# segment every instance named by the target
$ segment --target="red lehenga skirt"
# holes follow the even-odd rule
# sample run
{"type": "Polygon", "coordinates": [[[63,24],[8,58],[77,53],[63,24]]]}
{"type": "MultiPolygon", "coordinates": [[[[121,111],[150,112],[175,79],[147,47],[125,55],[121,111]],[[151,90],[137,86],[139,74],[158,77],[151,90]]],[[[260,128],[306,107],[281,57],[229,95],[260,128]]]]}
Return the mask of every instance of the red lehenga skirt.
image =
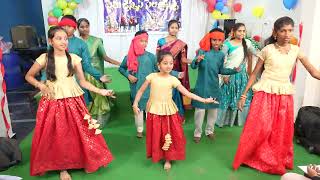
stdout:
{"type": "Polygon", "coordinates": [[[249,112],[240,140],[233,164],[233,167],[236,171],[242,163],[263,172],[273,174],[279,174],[281,175],[285,173],[287,169],[293,169],[293,144],[294,124],[293,95],[281,95],[271,94],[260,91],[255,93],[251,104],[249,112]]]}
{"type": "Polygon", "coordinates": [[[157,115],[149,113],[147,114],[146,127],[146,146],[147,158],[152,158],[152,162],[157,162],[163,159],[166,160],[185,160],[185,149],[186,141],[183,130],[182,125],[182,121],[178,113],[171,115],[157,115]],[[165,142],[165,136],[168,132],[171,136],[172,142],[168,151],[161,150],[165,142]]]}
{"type": "Polygon", "coordinates": [[[45,172],[53,170],[84,169],[88,173],[96,171],[99,167],[104,166],[111,162],[113,158],[111,153],[109,150],[102,134],[95,135],[95,129],[88,130],[88,122],[83,118],[88,113],[82,96],[74,97],[55,100],[49,100],[43,97],[40,101],[37,113],[36,125],[32,141],[30,169],[30,173],[32,176],[39,175],[43,175],[45,172]]]}

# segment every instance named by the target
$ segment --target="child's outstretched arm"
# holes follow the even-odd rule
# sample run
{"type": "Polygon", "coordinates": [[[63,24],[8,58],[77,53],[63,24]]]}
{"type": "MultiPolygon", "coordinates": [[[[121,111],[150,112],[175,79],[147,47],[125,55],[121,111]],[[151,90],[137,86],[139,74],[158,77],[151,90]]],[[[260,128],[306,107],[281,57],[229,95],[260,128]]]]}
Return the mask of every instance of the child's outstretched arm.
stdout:
{"type": "Polygon", "coordinates": [[[305,56],[301,58],[298,58],[303,65],[310,74],[313,77],[319,80],[320,80],[320,71],[315,68],[310,62],[306,56],[305,56]]]}
{"type": "Polygon", "coordinates": [[[215,100],[216,99],[210,98],[203,98],[196,95],[188,91],[185,87],[180,84],[177,87],[178,91],[179,91],[184,95],[190,98],[198,101],[204,103],[213,103],[218,104],[220,103],[215,100]]]}
{"type": "Polygon", "coordinates": [[[41,71],[43,68],[44,70],[44,65],[41,65],[37,62],[35,62],[32,66],[27,73],[25,77],[26,81],[32,85],[40,90],[43,96],[45,96],[49,98],[51,97],[51,94],[49,89],[45,84],[40,81],[38,81],[35,77],[35,75],[41,71]]]}
{"type": "Polygon", "coordinates": [[[81,63],[77,63],[79,64],[74,65],[75,70],[77,77],[78,77],[80,86],[84,88],[89,90],[90,91],[94,92],[103,96],[109,96],[113,98],[115,98],[113,90],[101,89],[98,88],[93,85],[85,79],[84,74],[83,72],[81,63]]]}
{"type": "Polygon", "coordinates": [[[132,105],[134,113],[137,114],[141,111],[140,110],[138,107],[138,104],[140,100],[142,95],[149,85],[150,81],[149,80],[145,80],[145,81],[136,94],[133,105],[132,105]]]}

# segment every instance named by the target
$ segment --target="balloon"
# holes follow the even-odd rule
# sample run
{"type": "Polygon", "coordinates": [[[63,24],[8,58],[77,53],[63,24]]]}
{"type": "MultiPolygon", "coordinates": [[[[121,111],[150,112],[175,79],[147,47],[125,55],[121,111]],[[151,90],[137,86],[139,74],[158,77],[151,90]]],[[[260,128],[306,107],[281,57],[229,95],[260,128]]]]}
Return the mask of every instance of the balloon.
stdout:
{"type": "Polygon", "coordinates": [[[223,2],[217,2],[215,6],[215,9],[219,11],[222,11],[224,7],[224,6],[223,2]]]}
{"type": "Polygon", "coordinates": [[[59,17],[62,16],[63,12],[60,8],[56,7],[55,7],[52,12],[55,17],[59,17]]]}
{"type": "Polygon", "coordinates": [[[221,19],[230,19],[230,15],[226,14],[222,14],[221,17],[221,19]]]}
{"type": "Polygon", "coordinates": [[[49,10],[48,16],[49,16],[53,17],[54,15],[52,9],[50,12],[49,10]]]}
{"type": "Polygon", "coordinates": [[[58,0],[56,6],[57,4],[57,7],[61,8],[59,9],[63,9],[67,8],[67,4],[68,5],[66,1],[64,0],[58,0]]]}
{"type": "Polygon", "coordinates": [[[294,45],[298,45],[298,39],[295,37],[293,35],[290,41],[290,43],[294,45]]]}
{"type": "Polygon", "coordinates": [[[214,10],[211,15],[213,15],[211,16],[215,19],[221,19],[221,12],[217,10],[214,10]]]}
{"type": "Polygon", "coordinates": [[[51,25],[58,25],[58,19],[55,17],[49,16],[48,19],[48,24],[51,25]]]}
{"type": "Polygon", "coordinates": [[[290,10],[294,8],[295,8],[295,7],[297,4],[298,0],[283,0],[283,5],[284,5],[286,9],[290,10]]]}
{"type": "Polygon", "coordinates": [[[223,0],[222,2],[225,4],[227,4],[228,0],[223,0]]]}
{"type": "Polygon", "coordinates": [[[242,4],[241,3],[237,3],[233,5],[233,10],[236,12],[241,12],[242,8],[242,4]]]}
{"type": "Polygon", "coordinates": [[[226,6],[225,5],[221,12],[222,13],[227,14],[229,12],[229,8],[226,6]]]}
{"type": "Polygon", "coordinates": [[[68,3],[68,8],[69,8],[73,10],[77,8],[77,3],[73,1],[72,1],[68,3]]]}
{"type": "Polygon", "coordinates": [[[69,8],[65,8],[63,11],[63,14],[66,15],[73,15],[73,10],[69,8]]]}
{"type": "Polygon", "coordinates": [[[259,35],[255,35],[254,37],[253,35],[253,40],[257,42],[260,42],[261,41],[261,37],[259,35]]]}
{"type": "Polygon", "coordinates": [[[82,3],[82,0],[73,0],[78,4],[82,3]]]}
{"type": "Polygon", "coordinates": [[[258,17],[256,18],[261,18],[264,14],[264,8],[262,7],[256,6],[258,7],[253,8],[252,12],[253,16],[258,17]]]}
{"type": "Polygon", "coordinates": [[[207,4],[207,9],[209,13],[210,11],[210,13],[214,11],[215,3],[216,5],[216,0],[205,0],[205,1],[207,4]]]}

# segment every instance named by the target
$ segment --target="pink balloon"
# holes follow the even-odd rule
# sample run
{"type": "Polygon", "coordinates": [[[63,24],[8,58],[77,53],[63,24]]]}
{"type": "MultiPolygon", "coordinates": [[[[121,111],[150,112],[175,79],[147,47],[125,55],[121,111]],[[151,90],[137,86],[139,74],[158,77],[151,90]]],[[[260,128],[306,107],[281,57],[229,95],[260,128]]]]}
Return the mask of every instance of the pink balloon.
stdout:
{"type": "Polygon", "coordinates": [[[58,25],[58,19],[55,17],[49,16],[48,19],[48,24],[51,25],[58,25]]]}

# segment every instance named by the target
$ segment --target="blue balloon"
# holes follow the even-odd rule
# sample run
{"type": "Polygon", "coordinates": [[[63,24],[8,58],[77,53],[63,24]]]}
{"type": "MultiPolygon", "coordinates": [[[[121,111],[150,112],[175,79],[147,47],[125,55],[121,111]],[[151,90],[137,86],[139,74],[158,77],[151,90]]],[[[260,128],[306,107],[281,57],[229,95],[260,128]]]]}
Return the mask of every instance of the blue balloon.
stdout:
{"type": "Polygon", "coordinates": [[[216,0],[217,4],[219,2],[223,2],[223,0],[216,0]]]}
{"type": "Polygon", "coordinates": [[[224,6],[223,2],[218,2],[217,4],[216,2],[215,9],[221,11],[222,11],[224,7],[224,6]]]}
{"type": "Polygon", "coordinates": [[[229,8],[226,6],[225,5],[221,11],[221,12],[225,14],[229,13],[229,8]]]}
{"type": "Polygon", "coordinates": [[[227,1],[229,0],[223,0],[221,1],[225,4],[227,4],[227,1]]]}
{"type": "Polygon", "coordinates": [[[286,9],[290,10],[294,8],[295,8],[295,7],[297,4],[298,0],[283,0],[283,3],[286,9]]]}

